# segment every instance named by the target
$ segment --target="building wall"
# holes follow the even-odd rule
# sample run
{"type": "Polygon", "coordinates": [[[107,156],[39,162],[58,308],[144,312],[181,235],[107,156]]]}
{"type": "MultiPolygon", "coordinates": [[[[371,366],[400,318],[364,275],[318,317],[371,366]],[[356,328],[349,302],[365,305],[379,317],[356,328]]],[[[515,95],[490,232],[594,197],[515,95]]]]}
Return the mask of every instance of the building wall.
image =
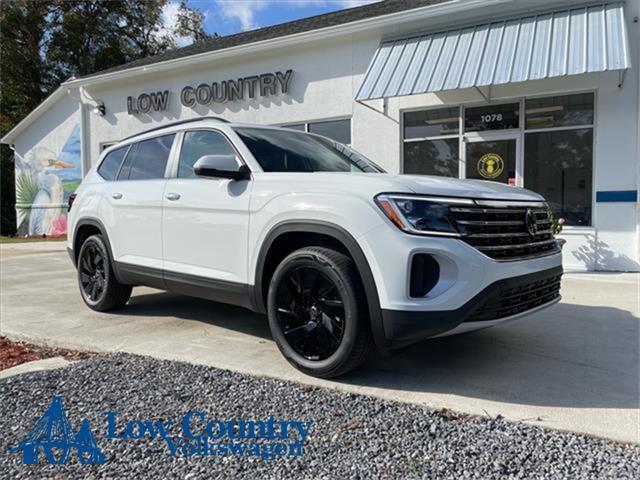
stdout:
{"type": "Polygon", "coordinates": [[[22,133],[15,144],[15,162],[17,231],[17,235],[61,235],[66,233],[66,204],[68,197],[76,188],[82,177],[80,145],[80,119],[78,102],[70,96],[66,96],[56,104],[22,133]]]}
{"type": "Polygon", "coordinates": [[[295,123],[314,119],[347,118],[351,116],[353,107],[352,86],[352,56],[351,45],[338,41],[330,41],[309,46],[281,50],[270,55],[246,55],[238,59],[204,65],[197,69],[181,70],[170,76],[155,77],[151,75],[138,78],[134,81],[111,84],[107,87],[87,89],[87,94],[105,103],[107,114],[103,117],[88,115],[91,162],[95,163],[99,155],[101,143],[116,140],[156,126],[161,122],[169,122],[206,115],[221,116],[231,121],[265,124],[295,123]],[[183,87],[187,85],[195,87],[202,84],[278,71],[284,72],[292,68],[293,74],[288,94],[261,98],[238,100],[221,104],[213,104],[209,107],[198,106],[191,108],[182,106],[179,96],[183,87]],[[169,108],[163,112],[133,115],[127,113],[126,98],[140,93],[170,90],[169,108]]]}

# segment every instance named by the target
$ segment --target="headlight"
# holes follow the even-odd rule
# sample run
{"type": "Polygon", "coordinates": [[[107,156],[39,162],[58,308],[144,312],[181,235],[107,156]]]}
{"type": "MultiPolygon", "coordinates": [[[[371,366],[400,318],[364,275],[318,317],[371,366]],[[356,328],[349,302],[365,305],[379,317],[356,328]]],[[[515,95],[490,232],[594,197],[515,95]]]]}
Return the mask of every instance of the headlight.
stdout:
{"type": "Polygon", "coordinates": [[[450,206],[474,205],[473,201],[469,199],[434,197],[426,197],[396,194],[381,194],[375,197],[375,202],[392,222],[401,229],[409,233],[431,235],[454,236],[461,236],[450,219],[450,206]]]}

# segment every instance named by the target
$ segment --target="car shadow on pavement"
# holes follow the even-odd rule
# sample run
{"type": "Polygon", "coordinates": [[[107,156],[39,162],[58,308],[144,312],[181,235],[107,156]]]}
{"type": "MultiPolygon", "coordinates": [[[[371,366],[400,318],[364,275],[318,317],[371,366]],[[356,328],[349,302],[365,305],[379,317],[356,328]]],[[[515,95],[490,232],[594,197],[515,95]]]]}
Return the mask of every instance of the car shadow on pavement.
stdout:
{"type": "MultiPolygon", "coordinates": [[[[561,303],[550,308],[515,321],[483,330],[455,336],[426,340],[394,352],[389,356],[374,355],[362,368],[334,381],[356,385],[411,392],[448,394],[487,400],[533,405],[584,408],[638,408],[640,401],[639,359],[640,341],[640,320],[627,311],[610,307],[598,307],[561,303]]],[[[201,322],[263,339],[271,339],[266,317],[241,308],[165,292],[134,295],[128,305],[117,313],[129,316],[170,317],[201,322]]],[[[279,354],[273,344],[274,355],[279,354]]]]}
{"type": "Polygon", "coordinates": [[[640,320],[627,311],[609,307],[597,307],[561,303],[553,307],[513,322],[476,332],[424,341],[394,353],[390,358],[375,358],[361,370],[339,380],[343,382],[386,389],[449,394],[495,401],[533,405],[584,408],[638,408],[640,401],[639,368],[640,320]]]}
{"type": "Polygon", "coordinates": [[[230,330],[265,339],[271,339],[269,328],[266,316],[254,313],[246,309],[229,305],[167,292],[161,292],[149,294],[136,294],[135,290],[128,304],[122,309],[113,313],[133,316],[156,317],[172,317],[187,320],[194,320],[230,330]]]}

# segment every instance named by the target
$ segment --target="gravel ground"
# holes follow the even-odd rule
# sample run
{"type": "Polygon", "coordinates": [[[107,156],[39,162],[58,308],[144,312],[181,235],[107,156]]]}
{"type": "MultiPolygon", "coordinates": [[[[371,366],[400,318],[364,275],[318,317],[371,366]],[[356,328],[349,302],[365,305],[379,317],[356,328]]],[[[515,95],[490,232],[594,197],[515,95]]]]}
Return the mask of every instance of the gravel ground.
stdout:
{"type": "Polygon", "coordinates": [[[463,416],[454,413],[274,380],[254,377],[208,367],[123,354],[116,354],[80,361],[65,369],[26,374],[0,381],[0,477],[7,478],[219,478],[524,478],[548,479],[571,478],[640,478],[640,448],[579,435],[553,431],[505,420],[463,416]],[[106,411],[117,411],[116,431],[123,431],[126,423],[136,419],[172,419],[179,425],[184,414],[193,409],[205,412],[206,419],[281,419],[314,422],[301,457],[284,457],[268,460],[252,457],[172,457],[164,439],[116,440],[107,438],[106,411]],[[7,453],[7,449],[21,440],[50,403],[53,395],[60,395],[73,430],[78,431],[82,419],[87,418],[107,461],[101,465],[80,465],[74,457],[65,465],[22,466],[20,454],[7,453]]]}

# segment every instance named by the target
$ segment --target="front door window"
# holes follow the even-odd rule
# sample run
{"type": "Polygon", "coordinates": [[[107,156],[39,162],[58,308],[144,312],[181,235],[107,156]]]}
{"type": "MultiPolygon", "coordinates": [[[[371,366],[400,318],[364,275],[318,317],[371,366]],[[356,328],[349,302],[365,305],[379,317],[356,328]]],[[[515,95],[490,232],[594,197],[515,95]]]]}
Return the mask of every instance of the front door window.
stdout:
{"type": "Polygon", "coordinates": [[[496,181],[512,185],[516,185],[516,169],[517,139],[513,138],[505,139],[467,141],[466,146],[466,178],[473,179],[496,181]]]}

